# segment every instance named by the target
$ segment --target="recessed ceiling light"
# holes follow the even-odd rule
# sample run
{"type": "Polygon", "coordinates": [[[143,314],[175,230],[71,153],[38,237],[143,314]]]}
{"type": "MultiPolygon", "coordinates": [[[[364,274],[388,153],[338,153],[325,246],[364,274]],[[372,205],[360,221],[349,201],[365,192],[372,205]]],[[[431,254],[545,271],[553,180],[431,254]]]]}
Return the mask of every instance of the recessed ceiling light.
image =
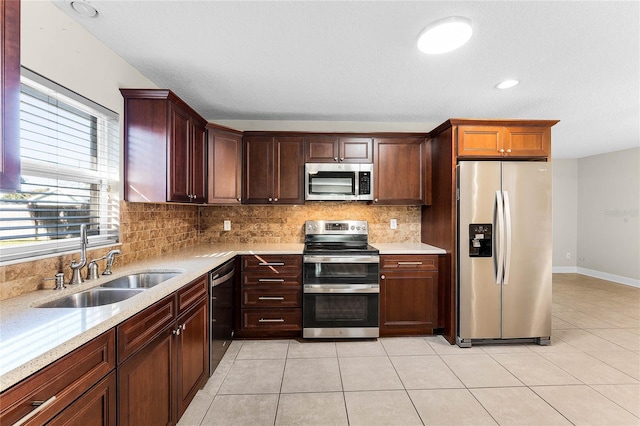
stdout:
{"type": "Polygon", "coordinates": [[[94,6],[87,2],[82,0],[74,0],[76,1],[71,1],[70,5],[75,12],[82,16],[86,17],[93,18],[98,16],[98,10],[94,6]]]}
{"type": "Polygon", "coordinates": [[[471,38],[473,31],[471,22],[468,18],[453,16],[438,20],[428,25],[419,35],[417,43],[419,49],[423,52],[429,54],[440,54],[452,51],[462,46],[471,38]]]}
{"type": "Polygon", "coordinates": [[[519,80],[509,79],[496,84],[496,88],[501,89],[508,89],[514,87],[519,84],[519,80]]]}

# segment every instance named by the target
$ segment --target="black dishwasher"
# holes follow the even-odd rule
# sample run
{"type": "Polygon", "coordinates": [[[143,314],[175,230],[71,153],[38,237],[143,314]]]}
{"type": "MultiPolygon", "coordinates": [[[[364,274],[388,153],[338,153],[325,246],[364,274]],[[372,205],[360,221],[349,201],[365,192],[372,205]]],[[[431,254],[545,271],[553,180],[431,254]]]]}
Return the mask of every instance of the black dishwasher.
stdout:
{"type": "Polygon", "coordinates": [[[223,357],[233,337],[233,285],[235,269],[234,261],[230,260],[221,266],[213,270],[209,274],[210,304],[211,325],[210,323],[210,375],[212,375],[215,369],[223,357]]]}

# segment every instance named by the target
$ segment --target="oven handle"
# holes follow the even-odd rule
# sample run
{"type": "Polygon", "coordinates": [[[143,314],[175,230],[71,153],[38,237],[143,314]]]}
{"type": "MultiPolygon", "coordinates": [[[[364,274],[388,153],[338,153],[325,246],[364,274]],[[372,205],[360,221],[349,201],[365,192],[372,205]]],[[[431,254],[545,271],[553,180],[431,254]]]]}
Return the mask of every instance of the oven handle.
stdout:
{"type": "Polygon", "coordinates": [[[355,255],[331,256],[305,255],[303,258],[304,263],[379,263],[380,259],[378,255],[362,256],[355,255]]]}
{"type": "Polygon", "coordinates": [[[379,284],[304,284],[304,293],[379,293],[379,284]]]}

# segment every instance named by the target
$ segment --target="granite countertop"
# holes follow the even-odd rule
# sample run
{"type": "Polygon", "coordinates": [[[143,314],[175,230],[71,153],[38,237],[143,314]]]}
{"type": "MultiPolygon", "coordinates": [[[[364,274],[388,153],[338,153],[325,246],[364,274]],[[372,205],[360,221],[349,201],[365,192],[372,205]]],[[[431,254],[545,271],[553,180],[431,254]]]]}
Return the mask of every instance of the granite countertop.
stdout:
{"type": "MultiPolygon", "coordinates": [[[[206,273],[238,255],[255,254],[302,254],[303,244],[223,244],[219,245],[201,245],[188,249],[166,254],[161,257],[133,264],[120,268],[116,264],[113,275],[72,286],[60,291],[40,290],[5,300],[0,301],[0,392],[8,388],[75,349],[206,273]],[[36,308],[41,304],[68,295],[89,289],[122,276],[145,271],[168,272],[181,272],[181,274],[120,303],[88,308],[36,308]]],[[[425,244],[373,244],[383,254],[445,254],[444,250],[425,244]]]]}

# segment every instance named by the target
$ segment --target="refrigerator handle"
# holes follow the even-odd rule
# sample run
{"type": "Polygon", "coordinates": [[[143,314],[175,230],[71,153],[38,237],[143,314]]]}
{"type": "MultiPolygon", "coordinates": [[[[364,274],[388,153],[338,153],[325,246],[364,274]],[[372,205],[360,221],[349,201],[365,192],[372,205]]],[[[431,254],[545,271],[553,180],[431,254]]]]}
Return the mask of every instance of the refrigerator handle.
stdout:
{"type": "Polygon", "coordinates": [[[509,281],[510,272],[511,256],[512,231],[511,222],[510,205],[509,196],[507,191],[503,191],[504,195],[504,211],[506,230],[506,246],[505,253],[504,276],[504,280],[503,284],[507,285],[509,281]]]}
{"type": "Polygon", "coordinates": [[[497,231],[498,238],[496,238],[497,246],[497,257],[496,280],[496,284],[501,284],[503,276],[504,256],[504,206],[502,196],[502,192],[498,190],[496,193],[496,200],[495,198],[496,206],[497,231]]]}

